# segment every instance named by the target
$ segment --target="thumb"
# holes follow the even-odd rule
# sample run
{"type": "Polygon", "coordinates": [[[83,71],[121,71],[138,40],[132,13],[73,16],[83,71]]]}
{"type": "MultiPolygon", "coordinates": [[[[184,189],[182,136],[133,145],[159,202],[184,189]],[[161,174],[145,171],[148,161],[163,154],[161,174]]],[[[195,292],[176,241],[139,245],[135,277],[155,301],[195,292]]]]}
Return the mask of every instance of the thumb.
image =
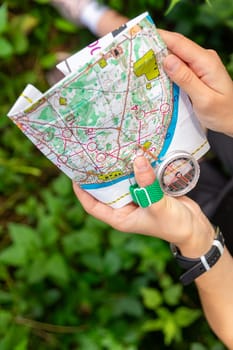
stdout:
{"type": "Polygon", "coordinates": [[[182,60],[173,54],[169,54],[164,60],[163,63],[164,69],[173,82],[174,82],[184,90],[190,97],[194,105],[196,103],[196,99],[197,95],[200,96],[204,95],[205,97],[207,87],[192,70],[189,66],[185,64],[182,60]],[[198,90],[198,95],[197,93],[198,90]]]}
{"type": "Polygon", "coordinates": [[[143,156],[137,156],[134,162],[134,171],[137,184],[141,187],[145,187],[153,183],[155,179],[155,174],[153,169],[148,159],[143,156]]]}

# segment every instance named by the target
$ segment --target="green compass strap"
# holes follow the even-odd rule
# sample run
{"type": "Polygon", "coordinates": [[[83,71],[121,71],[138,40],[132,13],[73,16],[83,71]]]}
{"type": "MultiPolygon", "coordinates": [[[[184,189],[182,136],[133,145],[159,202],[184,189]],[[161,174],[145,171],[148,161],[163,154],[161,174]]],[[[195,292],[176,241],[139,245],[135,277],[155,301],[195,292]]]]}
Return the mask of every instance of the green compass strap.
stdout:
{"type": "Polygon", "coordinates": [[[164,194],[161,188],[158,180],[156,179],[152,184],[145,187],[140,187],[136,184],[130,186],[130,191],[133,201],[134,202],[140,206],[144,208],[145,208],[157,202],[163,198],[164,194]]]}

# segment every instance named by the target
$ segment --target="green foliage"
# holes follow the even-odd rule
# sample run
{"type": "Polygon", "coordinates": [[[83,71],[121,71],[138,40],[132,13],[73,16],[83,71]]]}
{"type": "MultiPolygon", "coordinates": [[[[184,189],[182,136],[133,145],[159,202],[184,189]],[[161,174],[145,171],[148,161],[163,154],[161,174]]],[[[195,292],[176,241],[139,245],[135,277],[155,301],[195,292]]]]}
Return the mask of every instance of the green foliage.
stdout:
{"type": "Polygon", "coordinates": [[[190,326],[196,319],[200,317],[200,310],[191,310],[190,308],[182,307],[177,308],[174,312],[169,311],[167,308],[163,307],[156,308],[157,317],[153,320],[146,321],[143,325],[143,331],[162,331],[164,335],[164,341],[165,345],[170,345],[173,340],[179,342],[182,340],[182,336],[181,332],[182,328],[190,326]]]}
{"type": "Polygon", "coordinates": [[[24,14],[20,16],[15,16],[13,20],[9,21],[8,15],[7,6],[4,2],[0,8],[0,49],[1,47],[0,54],[0,58],[8,58],[14,55],[20,55],[25,53],[28,49],[29,42],[27,38],[27,34],[36,26],[38,22],[36,18],[32,15],[28,14],[24,14]]]}
{"type": "Polygon", "coordinates": [[[164,13],[167,14],[171,11],[172,11],[172,10],[175,6],[177,4],[181,1],[179,0],[171,0],[170,4],[166,12],[164,13]]]}
{"type": "MultiPolygon", "coordinates": [[[[179,270],[174,264],[167,244],[157,239],[120,233],[86,214],[74,196],[70,180],[45,159],[11,122],[6,116],[7,111],[27,83],[35,84],[42,90],[48,88],[47,75],[50,68],[54,66],[58,58],[58,52],[72,52],[83,47],[95,39],[85,28],[77,28],[60,17],[47,0],[28,1],[7,0],[0,7],[0,78],[1,84],[0,111],[0,201],[0,350],[52,349],[111,350],[177,349],[182,350],[223,350],[224,346],[218,342],[210,330],[202,314],[196,290],[192,287],[185,289],[178,283],[179,270]]],[[[233,74],[233,55],[231,46],[233,5],[231,0],[182,0],[178,1],[152,0],[106,0],[105,3],[132,17],[146,10],[150,12],[158,26],[179,31],[189,36],[202,45],[215,48],[224,60],[229,70],[233,74]]]]}

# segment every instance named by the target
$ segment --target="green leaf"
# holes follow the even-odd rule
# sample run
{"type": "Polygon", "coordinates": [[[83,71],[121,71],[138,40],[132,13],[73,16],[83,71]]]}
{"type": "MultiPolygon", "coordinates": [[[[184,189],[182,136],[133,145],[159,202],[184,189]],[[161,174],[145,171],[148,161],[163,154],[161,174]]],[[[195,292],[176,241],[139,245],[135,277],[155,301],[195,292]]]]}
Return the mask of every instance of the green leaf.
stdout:
{"type": "Polygon", "coordinates": [[[86,253],[85,255],[84,253],[80,259],[81,262],[89,269],[99,273],[102,273],[103,269],[103,261],[101,256],[97,254],[91,253],[86,253]]]}
{"type": "Polygon", "coordinates": [[[174,312],[169,311],[169,310],[164,307],[160,307],[157,311],[158,317],[162,322],[162,326],[163,325],[162,329],[164,336],[164,341],[166,345],[170,345],[173,340],[181,341],[181,328],[178,324],[174,315],[174,312]]]}
{"type": "Polygon", "coordinates": [[[6,267],[6,266],[0,264],[0,280],[7,280],[8,278],[8,271],[6,267]]]}
{"type": "Polygon", "coordinates": [[[22,224],[20,224],[10,223],[8,227],[9,227],[9,232],[10,236],[15,244],[19,246],[23,246],[25,250],[31,250],[34,248],[39,248],[41,244],[40,239],[36,231],[29,226],[22,224]]]}
{"type": "Polygon", "coordinates": [[[155,331],[162,331],[164,336],[164,341],[166,345],[170,345],[173,340],[181,341],[181,330],[179,326],[177,324],[175,319],[173,315],[170,311],[163,307],[160,308],[158,308],[157,312],[158,316],[156,320],[150,320],[146,322],[143,326],[143,331],[148,331],[146,332],[155,331]]]}
{"type": "Polygon", "coordinates": [[[105,273],[110,276],[115,274],[121,269],[122,263],[122,262],[119,255],[113,250],[108,250],[110,251],[107,251],[104,257],[104,269],[105,273]]]}
{"type": "Polygon", "coordinates": [[[211,350],[226,350],[225,345],[224,347],[223,343],[220,343],[219,341],[214,344],[213,345],[211,348],[211,350]]]}
{"type": "MultiPolygon", "coordinates": [[[[56,54],[54,53],[50,53],[48,54],[43,56],[40,60],[41,66],[45,69],[49,69],[53,68],[56,64],[57,60],[56,54]]],[[[61,192],[63,188],[61,186],[60,190],[61,192]]]]}
{"type": "Polygon", "coordinates": [[[26,265],[27,261],[27,251],[23,248],[25,247],[17,245],[13,245],[3,250],[0,254],[0,262],[4,263],[4,264],[17,267],[26,265]]]}
{"type": "MultiPolygon", "coordinates": [[[[124,246],[127,252],[140,255],[143,254],[144,256],[147,251],[147,242],[145,241],[143,236],[137,236],[133,237],[129,237],[124,246]]],[[[127,238],[127,235],[126,236],[127,238]]]]}
{"type": "Polygon", "coordinates": [[[41,4],[47,4],[51,1],[49,0],[34,0],[36,3],[41,4]]]}
{"type": "Polygon", "coordinates": [[[54,245],[57,241],[59,237],[59,231],[54,223],[54,221],[53,217],[49,216],[50,215],[43,214],[40,219],[38,226],[38,233],[40,234],[40,238],[43,246],[45,247],[49,247],[54,245]]]}
{"type": "Polygon", "coordinates": [[[67,283],[69,279],[69,270],[67,265],[62,255],[58,253],[54,253],[53,255],[49,257],[46,264],[43,268],[45,269],[47,275],[51,277],[54,281],[59,283],[60,284],[67,284],[67,283]]]}
{"type": "Polygon", "coordinates": [[[226,23],[229,28],[233,29],[233,19],[230,19],[226,20],[226,23]]]}
{"type": "Polygon", "coordinates": [[[91,232],[85,229],[85,228],[77,232],[75,232],[68,235],[63,238],[64,249],[68,255],[72,255],[77,252],[84,252],[93,251],[97,249],[99,245],[100,241],[99,235],[95,232],[91,232]]]}
{"type": "Polygon", "coordinates": [[[28,348],[28,341],[29,343],[28,337],[26,337],[20,341],[15,347],[14,350],[27,350],[28,348]]]}
{"type": "Polygon", "coordinates": [[[0,56],[1,58],[5,58],[10,56],[12,55],[14,50],[13,51],[13,46],[11,44],[6,38],[2,37],[0,37],[0,56]]]}
{"type": "Polygon", "coordinates": [[[5,3],[0,7],[0,34],[4,32],[6,30],[7,26],[8,17],[7,14],[7,7],[5,3]]]}
{"type": "Polygon", "coordinates": [[[143,323],[142,330],[142,331],[147,332],[157,331],[162,329],[163,328],[163,324],[162,320],[158,319],[154,320],[149,320],[143,323]]]}
{"type": "Polygon", "coordinates": [[[180,327],[186,327],[193,323],[195,321],[200,317],[202,313],[200,309],[195,310],[188,308],[184,306],[182,306],[175,310],[174,316],[177,323],[180,327]]]}
{"type": "Polygon", "coordinates": [[[191,350],[207,350],[205,346],[199,343],[192,343],[190,349],[191,350]]]}
{"type": "Polygon", "coordinates": [[[29,284],[37,283],[41,281],[45,278],[47,272],[44,268],[46,265],[47,261],[47,257],[42,251],[38,251],[37,255],[35,260],[31,262],[30,266],[28,266],[27,276],[27,280],[29,284]]]}
{"type": "Polygon", "coordinates": [[[15,35],[16,30],[17,30],[22,34],[26,36],[27,35],[32,32],[35,27],[37,27],[37,26],[39,22],[38,18],[28,13],[24,13],[26,14],[19,15],[14,17],[11,22],[12,35],[15,35]]]}
{"type": "MultiPolygon", "coordinates": [[[[0,290],[0,305],[7,304],[12,301],[12,296],[10,292],[7,292],[3,290],[0,290]]],[[[1,325],[1,321],[0,323],[1,325]]]]}
{"type": "MultiPolygon", "coordinates": [[[[113,229],[111,229],[109,233],[109,241],[112,247],[125,247],[125,243],[133,236],[130,236],[130,234],[123,234],[117,230],[113,229]]],[[[135,238],[136,238],[136,236],[132,237],[135,238]]]]}
{"type": "Polygon", "coordinates": [[[182,291],[183,289],[181,284],[175,284],[177,285],[172,285],[168,287],[168,288],[164,290],[163,296],[165,301],[168,305],[176,305],[178,304],[180,299],[182,295],[182,291]]]}
{"type": "Polygon", "coordinates": [[[63,32],[69,33],[73,33],[77,32],[77,26],[76,26],[72,23],[62,18],[56,18],[56,20],[54,22],[55,25],[57,29],[58,29],[63,32]]]}
{"type": "Polygon", "coordinates": [[[26,53],[29,45],[27,37],[20,31],[16,31],[12,39],[12,44],[14,48],[14,52],[19,55],[26,53]]]}
{"type": "MultiPolygon", "coordinates": [[[[8,171],[16,173],[29,174],[34,176],[38,176],[41,175],[41,170],[37,168],[28,166],[23,164],[22,162],[22,158],[21,160],[16,158],[12,159],[4,159],[4,157],[0,157],[0,166],[5,167],[8,171]]],[[[18,145],[14,145],[14,140],[12,140],[13,146],[15,146],[16,149],[18,145]]],[[[29,80],[32,80],[32,77],[28,77],[29,80]]],[[[1,37],[0,39],[1,41],[1,37]]],[[[1,56],[1,52],[0,54],[1,56]]]]}
{"type": "Polygon", "coordinates": [[[112,350],[123,350],[122,346],[118,343],[116,339],[114,339],[114,335],[109,332],[109,333],[104,334],[104,336],[100,338],[101,340],[101,349],[112,350]]]}
{"type": "Polygon", "coordinates": [[[182,0],[171,0],[168,8],[165,13],[165,15],[166,15],[171,12],[173,8],[174,8],[176,4],[180,2],[182,0]]]}
{"type": "Polygon", "coordinates": [[[4,328],[6,331],[6,329],[10,324],[12,320],[12,315],[9,311],[2,309],[0,311],[0,318],[1,332],[4,328]]]}
{"type": "Polygon", "coordinates": [[[110,4],[109,2],[110,7],[115,9],[119,11],[122,11],[124,7],[123,0],[110,0],[110,4]]]}
{"type": "Polygon", "coordinates": [[[146,307],[153,310],[157,310],[155,309],[162,304],[162,297],[161,292],[155,289],[144,287],[146,288],[142,288],[141,293],[143,298],[143,302],[146,307]]]}
{"type": "Polygon", "coordinates": [[[143,313],[143,309],[141,304],[137,298],[131,297],[123,297],[116,299],[114,303],[113,313],[116,318],[116,316],[118,317],[123,315],[127,315],[137,317],[142,317],[143,313]]]}
{"type": "MultiPolygon", "coordinates": [[[[28,339],[28,328],[16,325],[12,325],[7,331],[4,335],[0,341],[0,350],[8,350],[17,349],[17,346],[22,346],[22,342],[25,344],[26,339],[28,339]]],[[[26,348],[23,348],[21,347],[20,350],[26,350],[26,348]]]]}
{"type": "Polygon", "coordinates": [[[173,340],[178,339],[180,340],[181,336],[181,331],[179,327],[177,325],[174,319],[172,317],[168,319],[167,320],[164,324],[164,330],[163,328],[164,336],[165,336],[164,341],[166,345],[170,345],[173,340]]]}
{"type": "Polygon", "coordinates": [[[154,238],[154,240],[151,240],[152,237],[145,237],[145,244],[142,244],[142,247],[140,253],[138,252],[142,258],[139,267],[140,272],[146,273],[145,272],[152,268],[158,273],[161,275],[166,272],[165,271],[166,265],[169,260],[171,260],[171,254],[168,246],[167,243],[159,239],[154,238]]]}
{"type": "Polygon", "coordinates": [[[61,297],[62,292],[61,289],[55,288],[57,289],[51,289],[45,290],[44,297],[44,298],[46,305],[53,305],[58,302],[61,297]]]}
{"type": "Polygon", "coordinates": [[[86,218],[85,223],[85,227],[86,231],[93,232],[94,230],[94,234],[100,233],[102,235],[104,230],[108,228],[109,228],[108,224],[100,220],[99,220],[94,217],[90,215],[87,217],[86,218]]]}
{"type": "Polygon", "coordinates": [[[173,281],[171,276],[165,273],[165,274],[162,275],[159,281],[160,287],[164,289],[165,290],[172,286],[173,285],[173,281]]]}
{"type": "Polygon", "coordinates": [[[43,191],[43,197],[46,203],[47,208],[50,214],[56,218],[56,220],[59,220],[61,215],[63,211],[62,204],[61,206],[60,198],[53,195],[55,194],[49,189],[47,189],[43,191]]]}
{"type": "MultiPolygon", "coordinates": [[[[63,174],[61,174],[53,181],[52,186],[53,190],[60,196],[65,197],[71,194],[72,190],[72,183],[70,179],[65,175],[63,174]]],[[[56,56],[54,54],[50,54],[49,57],[48,56],[44,56],[50,59],[48,60],[54,61],[53,64],[55,63],[56,56]]],[[[43,57],[42,59],[42,64],[43,62],[43,57]]]]}
{"type": "Polygon", "coordinates": [[[96,344],[96,340],[91,338],[91,336],[87,337],[88,336],[84,335],[81,334],[79,341],[80,345],[80,349],[82,350],[86,349],[84,350],[99,350],[99,346],[96,344]]]}

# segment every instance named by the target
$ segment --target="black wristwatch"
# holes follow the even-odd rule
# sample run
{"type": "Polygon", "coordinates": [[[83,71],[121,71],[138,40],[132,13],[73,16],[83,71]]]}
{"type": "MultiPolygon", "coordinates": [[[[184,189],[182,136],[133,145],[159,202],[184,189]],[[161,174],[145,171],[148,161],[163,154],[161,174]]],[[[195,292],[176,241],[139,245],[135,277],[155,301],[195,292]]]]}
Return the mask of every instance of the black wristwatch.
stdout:
{"type": "Polygon", "coordinates": [[[198,277],[211,268],[219,259],[223,253],[224,247],[224,238],[219,228],[220,227],[216,227],[216,232],[214,240],[212,245],[209,251],[204,255],[198,258],[190,258],[182,256],[180,251],[174,244],[170,243],[171,250],[174,256],[177,261],[179,266],[187,271],[180,276],[180,280],[183,285],[187,285],[194,281],[198,277]]]}

